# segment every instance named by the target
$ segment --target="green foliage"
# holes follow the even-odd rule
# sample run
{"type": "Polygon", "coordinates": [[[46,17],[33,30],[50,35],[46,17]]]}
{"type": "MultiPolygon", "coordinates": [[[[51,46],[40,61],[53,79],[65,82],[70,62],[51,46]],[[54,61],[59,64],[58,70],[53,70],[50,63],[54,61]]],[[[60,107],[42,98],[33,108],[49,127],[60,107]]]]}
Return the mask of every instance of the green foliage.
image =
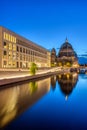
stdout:
{"type": "Polygon", "coordinates": [[[62,66],[62,62],[60,62],[59,61],[58,66],[62,66]]]}
{"type": "Polygon", "coordinates": [[[38,88],[38,86],[36,82],[34,81],[35,82],[30,82],[29,85],[29,90],[30,94],[32,94],[36,92],[38,88]]]}
{"type": "Polygon", "coordinates": [[[30,72],[33,76],[34,75],[36,74],[36,70],[38,70],[38,68],[36,64],[34,63],[32,63],[30,68],[30,72]]]}
{"type": "Polygon", "coordinates": [[[51,67],[55,67],[56,65],[57,64],[51,63],[51,67]]]}

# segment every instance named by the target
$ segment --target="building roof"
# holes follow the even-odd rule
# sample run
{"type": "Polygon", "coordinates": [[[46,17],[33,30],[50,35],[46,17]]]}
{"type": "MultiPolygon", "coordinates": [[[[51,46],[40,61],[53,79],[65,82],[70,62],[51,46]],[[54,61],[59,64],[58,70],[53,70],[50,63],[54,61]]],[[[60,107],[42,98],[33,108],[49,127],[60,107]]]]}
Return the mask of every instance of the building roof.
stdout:
{"type": "Polygon", "coordinates": [[[22,38],[22,40],[27,41],[25,42],[29,44],[30,43],[33,45],[31,46],[35,46],[39,47],[44,50],[50,53],[50,51],[42,46],[37,44],[37,43],[34,42],[20,35],[9,29],[5,27],[1,26],[0,27],[0,28],[4,29],[6,32],[9,31],[14,35],[17,37],[22,38]]]}
{"type": "Polygon", "coordinates": [[[57,53],[56,52],[55,48],[52,48],[51,52],[57,53]]]}

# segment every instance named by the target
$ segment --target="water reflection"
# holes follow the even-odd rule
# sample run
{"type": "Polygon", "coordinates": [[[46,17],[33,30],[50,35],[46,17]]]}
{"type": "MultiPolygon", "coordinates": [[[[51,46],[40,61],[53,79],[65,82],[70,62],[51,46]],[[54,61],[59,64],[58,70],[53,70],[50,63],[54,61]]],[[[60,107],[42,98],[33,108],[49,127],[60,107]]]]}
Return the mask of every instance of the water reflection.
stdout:
{"type": "Polygon", "coordinates": [[[62,92],[65,96],[66,101],[67,100],[69,95],[72,93],[73,89],[76,85],[78,80],[78,74],[76,73],[70,73],[66,74],[63,74],[59,75],[61,74],[57,75],[57,79],[60,86],[60,88],[62,92]]]}
{"type": "Polygon", "coordinates": [[[69,95],[71,94],[73,89],[76,85],[78,80],[78,74],[76,73],[69,73],[67,74],[59,74],[55,76],[52,76],[51,79],[51,85],[53,92],[55,90],[57,85],[56,86],[57,81],[58,81],[61,91],[65,96],[66,101],[67,100],[69,95]]]}
{"type": "Polygon", "coordinates": [[[56,88],[56,76],[52,76],[51,79],[51,85],[53,90],[57,89],[56,88]]]}
{"type": "Polygon", "coordinates": [[[49,78],[42,80],[35,82],[37,81],[29,82],[25,83],[21,85],[16,85],[13,87],[11,87],[0,90],[0,121],[0,128],[4,127],[5,126],[11,121],[16,118],[16,117],[22,113],[27,109],[30,107],[43,96],[49,91],[50,91],[50,85],[51,83],[52,90],[55,91],[57,86],[57,81],[60,87],[61,92],[65,95],[65,99],[67,100],[68,96],[72,93],[73,89],[76,85],[78,80],[78,74],[76,73],[70,73],[68,74],[60,74],[51,77],[51,82],[49,78]]]}
{"type": "Polygon", "coordinates": [[[48,78],[37,82],[33,82],[27,83],[21,85],[17,85],[17,86],[4,89],[0,90],[0,128],[4,127],[7,124],[12,120],[14,119],[28,108],[38,100],[50,90],[50,78],[48,78]]]}

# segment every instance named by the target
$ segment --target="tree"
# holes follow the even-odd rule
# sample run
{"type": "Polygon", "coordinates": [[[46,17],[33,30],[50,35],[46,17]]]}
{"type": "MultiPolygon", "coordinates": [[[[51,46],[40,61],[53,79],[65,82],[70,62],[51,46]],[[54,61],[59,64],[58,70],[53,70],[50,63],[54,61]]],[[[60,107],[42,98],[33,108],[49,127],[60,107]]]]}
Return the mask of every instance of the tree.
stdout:
{"type": "Polygon", "coordinates": [[[35,63],[31,63],[30,72],[33,76],[34,75],[36,74],[36,70],[38,70],[38,68],[36,64],[35,63]]]}
{"type": "Polygon", "coordinates": [[[30,82],[29,85],[29,92],[31,95],[37,91],[38,87],[38,86],[37,82],[33,81],[34,82],[30,82]]]}

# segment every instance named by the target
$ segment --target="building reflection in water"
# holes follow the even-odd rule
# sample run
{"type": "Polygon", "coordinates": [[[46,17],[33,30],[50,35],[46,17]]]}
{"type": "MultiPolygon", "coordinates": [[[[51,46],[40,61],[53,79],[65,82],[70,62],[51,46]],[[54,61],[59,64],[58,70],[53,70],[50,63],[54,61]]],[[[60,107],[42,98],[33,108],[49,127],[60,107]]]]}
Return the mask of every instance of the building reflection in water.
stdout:
{"type": "Polygon", "coordinates": [[[65,96],[66,101],[67,100],[69,95],[72,93],[73,89],[76,85],[78,80],[78,74],[76,73],[70,73],[66,74],[63,74],[59,75],[61,74],[57,75],[57,79],[60,86],[60,88],[62,92],[65,96]]]}
{"type": "Polygon", "coordinates": [[[44,95],[50,90],[50,78],[45,79],[40,81],[35,82],[25,83],[21,85],[17,85],[13,87],[13,86],[9,88],[7,88],[0,90],[0,128],[1,128],[5,126],[11,121],[16,118],[16,117],[22,113],[31,106],[44,95]]]}
{"type": "Polygon", "coordinates": [[[51,79],[51,85],[53,92],[56,88],[56,83],[58,80],[59,87],[60,85],[61,92],[65,95],[65,99],[67,100],[69,95],[72,93],[73,89],[76,85],[78,80],[78,74],[76,73],[68,73],[66,74],[59,74],[55,76],[52,76],[51,79]]]}
{"type": "Polygon", "coordinates": [[[52,76],[51,79],[51,86],[54,91],[56,87],[56,76],[52,76]]]}

